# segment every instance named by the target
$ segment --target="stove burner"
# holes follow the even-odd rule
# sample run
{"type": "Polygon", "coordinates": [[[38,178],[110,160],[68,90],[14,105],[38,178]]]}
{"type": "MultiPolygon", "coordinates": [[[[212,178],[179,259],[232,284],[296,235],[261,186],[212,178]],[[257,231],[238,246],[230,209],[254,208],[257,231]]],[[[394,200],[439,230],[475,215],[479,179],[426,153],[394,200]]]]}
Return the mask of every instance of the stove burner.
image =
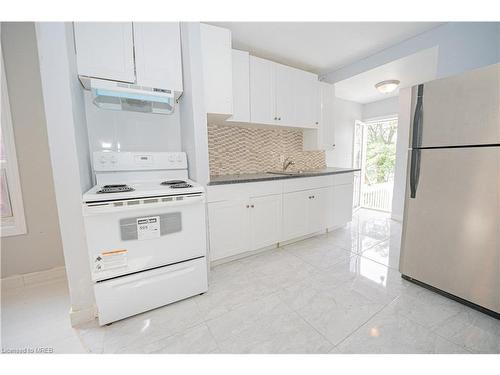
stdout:
{"type": "Polygon", "coordinates": [[[98,194],[105,193],[114,193],[125,192],[134,191],[135,189],[125,184],[113,184],[111,185],[105,185],[98,191],[97,192],[98,194]]]}
{"type": "Polygon", "coordinates": [[[169,185],[182,184],[187,182],[183,180],[182,180],[168,180],[161,182],[161,185],[169,185]]]}
{"type": "Polygon", "coordinates": [[[183,182],[181,183],[172,184],[171,183],[170,188],[175,189],[190,188],[194,186],[185,182],[183,182]]]}

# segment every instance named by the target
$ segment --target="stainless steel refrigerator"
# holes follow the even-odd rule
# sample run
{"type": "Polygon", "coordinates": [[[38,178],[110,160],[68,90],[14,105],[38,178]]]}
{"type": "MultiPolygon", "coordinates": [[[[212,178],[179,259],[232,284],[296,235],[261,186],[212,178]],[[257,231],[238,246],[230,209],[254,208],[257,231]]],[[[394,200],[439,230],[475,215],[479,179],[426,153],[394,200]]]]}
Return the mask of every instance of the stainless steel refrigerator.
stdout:
{"type": "Polygon", "coordinates": [[[410,131],[405,208],[400,264],[400,270],[403,277],[448,296],[498,318],[500,313],[500,63],[460,75],[429,82],[412,88],[412,119],[410,131]]]}

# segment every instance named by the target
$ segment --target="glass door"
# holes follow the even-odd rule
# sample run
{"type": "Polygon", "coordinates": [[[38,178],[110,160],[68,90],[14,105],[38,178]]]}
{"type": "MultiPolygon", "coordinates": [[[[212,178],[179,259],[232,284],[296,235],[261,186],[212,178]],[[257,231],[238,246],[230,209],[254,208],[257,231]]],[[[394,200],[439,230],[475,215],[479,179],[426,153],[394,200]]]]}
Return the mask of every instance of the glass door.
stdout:
{"type": "Polygon", "coordinates": [[[354,180],[353,203],[353,210],[354,212],[361,207],[361,195],[362,181],[361,176],[363,175],[363,171],[364,146],[366,142],[364,142],[364,127],[364,123],[360,121],[356,121],[354,126],[353,153],[353,168],[358,168],[362,171],[354,173],[354,180]]]}

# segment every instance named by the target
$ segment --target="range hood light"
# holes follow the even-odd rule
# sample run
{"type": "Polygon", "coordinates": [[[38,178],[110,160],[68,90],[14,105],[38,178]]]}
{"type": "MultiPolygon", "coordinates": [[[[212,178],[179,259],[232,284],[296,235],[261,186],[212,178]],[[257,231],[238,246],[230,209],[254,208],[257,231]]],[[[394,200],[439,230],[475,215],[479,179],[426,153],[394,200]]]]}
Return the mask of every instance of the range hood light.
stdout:
{"type": "Polygon", "coordinates": [[[386,80],[375,84],[375,87],[379,92],[384,93],[390,93],[397,89],[398,85],[399,87],[400,81],[398,80],[386,80]]]}
{"type": "Polygon", "coordinates": [[[98,79],[90,79],[90,88],[93,103],[98,107],[102,109],[128,111],[168,115],[173,113],[175,102],[174,92],[170,90],[146,87],[126,83],[109,81],[98,79]]]}

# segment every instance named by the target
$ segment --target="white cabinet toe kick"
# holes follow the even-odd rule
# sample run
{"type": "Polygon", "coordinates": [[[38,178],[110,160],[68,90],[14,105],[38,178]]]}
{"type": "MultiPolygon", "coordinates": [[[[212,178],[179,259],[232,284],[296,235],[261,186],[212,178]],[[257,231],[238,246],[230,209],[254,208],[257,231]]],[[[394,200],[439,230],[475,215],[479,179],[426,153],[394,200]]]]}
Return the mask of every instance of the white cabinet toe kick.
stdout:
{"type": "Polygon", "coordinates": [[[322,232],[343,226],[352,220],[353,184],[353,172],[343,174],[246,183],[208,186],[207,190],[210,261],[214,265],[256,253],[264,250],[300,240],[322,232]]]}

